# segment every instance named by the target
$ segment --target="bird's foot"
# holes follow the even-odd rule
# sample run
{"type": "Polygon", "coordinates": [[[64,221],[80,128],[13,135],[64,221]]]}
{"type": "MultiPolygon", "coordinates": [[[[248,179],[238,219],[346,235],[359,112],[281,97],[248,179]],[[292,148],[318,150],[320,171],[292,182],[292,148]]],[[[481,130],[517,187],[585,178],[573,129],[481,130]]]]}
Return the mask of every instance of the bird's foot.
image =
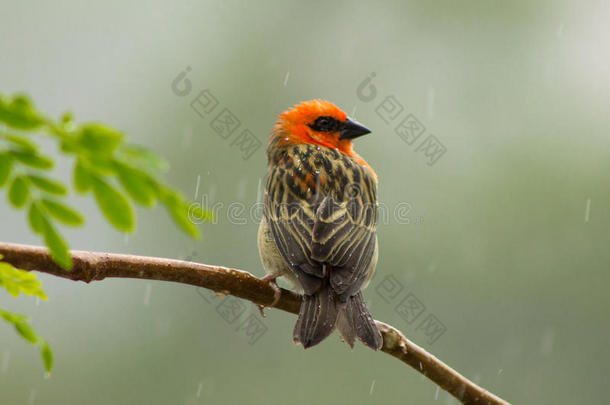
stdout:
{"type": "Polygon", "coordinates": [[[281,290],[277,284],[276,280],[278,276],[274,274],[269,274],[265,276],[260,280],[267,282],[270,287],[274,290],[274,298],[273,302],[269,305],[257,305],[259,309],[261,316],[265,317],[264,311],[265,307],[274,307],[278,302],[281,296],[281,290]]]}

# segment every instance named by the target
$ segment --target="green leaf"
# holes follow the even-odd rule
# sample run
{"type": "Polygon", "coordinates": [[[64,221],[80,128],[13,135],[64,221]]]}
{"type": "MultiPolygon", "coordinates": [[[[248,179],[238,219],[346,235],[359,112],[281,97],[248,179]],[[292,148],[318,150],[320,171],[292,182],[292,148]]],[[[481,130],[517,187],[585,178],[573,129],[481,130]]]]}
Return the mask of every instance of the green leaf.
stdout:
{"type": "Polygon", "coordinates": [[[14,145],[25,151],[34,152],[37,150],[37,145],[30,140],[22,136],[12,135],[4,135],[4,138],[14,145]]]}
{"type": "Polygon", "coordinates": [[[41,339],[40,338],[40,343],[41,355],[46,372],[49,373],[51,372],[53,365],[53,354],[51,349],[47,342],[41,339]]]}
{"type": "Polygon", "coordinates": [[[60,149],[63,153],[79,155],[83,153],[84,149],[77,141],[74,137],[71,137],[63,133],[60,145],[60,149]]]}
{"type": "Polygon", "coordinates": [[[102,176],[111,175],[115,175],[115,167],[114,162],[111,155],[97,154],[88,156],[89,170],[95,175],[102,176]]]}
{"type": "Polygon", "coordinates": [[[43,217],[42,226],[41,231],[46,244],[50,251],[52,259],[63,268],[68,270],[72,268],[72,259],[66,242],[63,237],[59,234],[47,218],[43,217]]]}
{"type": "Polygon", "coordinates": [[[9,200],[14,207],[20,208],[24,206],[27,201],[29,196],[29,192],[28,185],[25,179],[21,176],[18,176],[13,179],[9,191],[9,200]]]}
{"type": "Polygon", "coordinates": [[[16,314],[0,309],[0,318],[2,318],[6,321],[10,323],[14,323],[18,321],[20,318],[24,318],[23,316],[16,314]]]}
{"type": "Polygon", "coordinates": [[[111,154],[118,146],[123,139],[123,135],[116,131],[104,125],[95,123],[92,123],[83,125],[78,136],[78,142],[83,146],[96,154],[111,154]]]}
{"type": "Polygon", "coordinates": [[[196,239],[200,238],[200,234],[199,230],[189,218],[189,209],[185,202],[183,197],[178,193],[169,189],[165,188],[160,192],[159,197],[167,209],[174,222],[187,234],[196,239]]]}
{"type": "Polygon", "coordinates": [[[62,203],[47,199],[42,199],[41,201],[42,205],[47,212],[53,217],[63,223],[67,225],[74,226],[80,226],[84,223],[84,219],[81,214],[72,208],[62,203]]]}
{"type": "Polygon", "coordinates": [[[168,208],[175,223],[186,233],[195,239],[200,239],[200,234],[199,229],[190,220],[188,216],[188,211],[187,207],[173,208],[168,208]]]}
{"type": "Polygon", "coordinates": [[[17,95],[12,98],[6,99],[0,96],[0,121],[11,127],[21,129],[34,129],[40,126],[45,120],[37,114],[27,97],[21,95],[17,95]]]}
{"type": "Polygon", "coordinates": [[[35,175],[28,175],[27,178],[33,185],[42,190],[48,193],[60,195],[66,195],[67,191],[66,187],[60,182],[50,179],[46,177],[35,175]]]}
{"type": "Polygon", "coordinates": [[[0,317],[1,317],[6,321],[12,324],[14,324],[18,322],[22,322],[27,321],[27,317],[26,317],[22,315],[13,313],[0,309],[0,317]]]}
{"type": "Polygon", "coordinates": [[[155,203],[158,187],[155,181],[143,171],[133,168],[126,164],[120,162],[116,162],[116,169],[120,183],[133,200],[144,206],[151,207],[155,203]]]}
{"type": "Polygon", "coordinates": [[[34,232],[42,235],[54,261],[62,267],[66,269],[71,269],[72,265],[72,260],[67,243],[63,238],[56,230],[51,222],[52,217],[59,219],[61,221],[70,225],[82,223],[82,218],[77,212],[66,206],[48,199],[44,199],[40,201],[33,201],[29,208],[28,217],[28,221],[34,232]]]}
{"type": "Polygon", "coordinates": [[[30,343],[40,345],[41,355],[46,372],[48,373],[52,370],[53,362],[53,355],[51,349],[45,340],[36,334],[33,329],[29,326],[27,317],[0,309],[0,318],[13,325],[13,326],[20,336],[30,343]]]}
{"type": "Polygon", "coordinates": [[[63,113],[60,119],[61,122],[64,126],[69,124],[73,122],[74,121],[74,117],[72,113],[68,111],[63,113]]]}
{"type": "Polygon", "coordinates": [[[36,343],[38,339],[37,335],[35,333],[29,325],[25,322],[16,322],[14,325],[17,331],[23,338],[31,343],[36,343]]]}
{"type": "Polygon", "coordinates": [[[27,324],[28,320],[25,316],[8,312],[9,311],[0,310],[0,316],[6,321],[12,324],[15,328],[18,333],[26,340],[31,343],[37,343],[38,338],[34,331],[27,324]]]}
{"type": "Polygon", "coordinates": [[[10,154],[22,163],[29,166],[41,169],[49,169],[53,167],[54,163],[50,158],[37,154],[31,151],[26,150],[22,150],[18,151],[14,150],[10,154]]]}
{"type": "Polygon", "coordinates": [[[42,233],[44,226],[44,214],[41,209],[39,205],[35,200],[30,205],[28,212],[28,221],[30,226],[35,233],[40,234],[42,233]]]}
{"type": "Polygon", "coordinates": [[[204,221],[211,222],[214,220],[214,216],[212,212],[201,207],[200,203],[192,203],[187,207],[188,217],[194,220],[190,222],[199,223],[204,221]]]}
{"type": "Polygon", "coordinates": [[[36,274],[23,270],[18,269],[6,262],[0,262],[0,286],[4,287],[12,296],[17,296],[21,293],[28,295],[33,295],[45,300],[47,299],[46,295],[41,287],[41,282],[37,280],[36,274]]]}
{"type": "Polygon", "coordinates": [[[99,207],[104,215],[113,226],[118,229],[125,232],[130,232],[134,230],[135,224],[134,214],[131,206],[128,200],[115,188],[103,180],[95,177],[93,185],[94,194],[99,207]]]}
{"type": "Polygon", "coordinates": [[[166,160],[156,154],[147,148],[136,145],[126,145],[121,148],[121,154],[131,162],[135,164],[144,166],[148,169],[157,170],[164,172],[168,170],[169,164],[166,160]]]}
{"type": "Polygon", "coordinates": [[[5,185],[10,176],[13,164],[13,158],[10,154],[6,153],[0,153],[0,187],[5,185]]]}
{"type": "Polygon", "coordinates": [[[80,193],[84,193],[88,191],[92,188],[93,184],[93,179],[90,173],[79,159],[74,166],[73,176],[73,180],[74,186],[76,191],[80,193]]]}

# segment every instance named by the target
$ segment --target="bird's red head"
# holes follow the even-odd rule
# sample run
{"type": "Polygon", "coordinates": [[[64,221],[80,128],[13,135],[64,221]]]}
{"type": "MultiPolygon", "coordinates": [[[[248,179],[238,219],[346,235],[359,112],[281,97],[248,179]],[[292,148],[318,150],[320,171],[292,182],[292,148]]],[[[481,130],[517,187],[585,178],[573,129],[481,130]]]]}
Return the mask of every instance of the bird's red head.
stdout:
{"type": "Polygon", "coordinates": [[[275,135],[283,138],[278,141],[278,145],[309,143],[337,149],[351,156],[355,155],[352,148],[352,139],[371,132],[367,128],[349,118],[346,113],[330,102],[321,99],[303,102],[280,114],[275,130],[275,135]]]}

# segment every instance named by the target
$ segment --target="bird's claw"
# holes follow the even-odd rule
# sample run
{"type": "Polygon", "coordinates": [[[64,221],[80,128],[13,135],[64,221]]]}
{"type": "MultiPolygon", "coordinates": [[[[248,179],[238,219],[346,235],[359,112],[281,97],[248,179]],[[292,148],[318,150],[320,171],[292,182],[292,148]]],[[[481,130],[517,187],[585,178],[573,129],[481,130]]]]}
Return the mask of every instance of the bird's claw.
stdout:
{"type": "Polygon", "coordinates": [[[265,317],[264,309],[267,307],[274,307],[278,302],[281,296],[281,290],[277,284],[275,280],[276,280],[277,276],[272,274],[268,274],[260,280],[267,282],[270,287],[274,290],[274,299],[270,305],[257,305],[259,310],[262,317],[265,317]]]}

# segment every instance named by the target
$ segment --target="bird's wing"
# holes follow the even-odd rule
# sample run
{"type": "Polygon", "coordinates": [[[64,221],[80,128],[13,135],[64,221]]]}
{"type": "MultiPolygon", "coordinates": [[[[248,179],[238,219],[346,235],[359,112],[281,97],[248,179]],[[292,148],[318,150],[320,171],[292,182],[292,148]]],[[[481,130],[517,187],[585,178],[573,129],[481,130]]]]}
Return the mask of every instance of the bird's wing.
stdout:
{"type": "Polygon", "coordinates": [[[313,230],[312,249],[312,258],[318,262],[327,264],[331,266],[330,282],[335,293],[346,298],[358,292],[361,288],[367,276],[367,271],[375,253],[376,237],[376,206],[360,196],[356,196],[345,201],[337,202],[333,197],[329,196],[323,200],[317,211],[313,230]]]}
{"type": "Polygon", "coordinates": [[[307,294],[311,294],[319,289],[323,272],[323,266],[313,260],[311,256],[311,244],[315,219],[316,203],[303,198],[299,191],[299,186],[294,183],[294,177],[291,170],[281,166],[277,166],[270,170],[267,182],[264,206],[264,213],[272,231],[274,239],[279,251],[295,274],[307,294]]]}
{"type": "Polygon", "coordinates": [[[264,212],[271,227],[278,249],[299,280],[306,294],[311,294],[319,289],[323,279],[329,276],[331,285],[336,294],[345,299],[359,291],[366,278],[366,274],[375,252],[377,212],[376,208],[376,184],[365,168],[355,164],[350,168],[351,177],[345,176],[344,180],[335,174],[333,181],[327,181],[324,192],[309,196],[299,182],[299,176],[289,167],[277,166],[271,169],[267,184],[264,212]]]}

